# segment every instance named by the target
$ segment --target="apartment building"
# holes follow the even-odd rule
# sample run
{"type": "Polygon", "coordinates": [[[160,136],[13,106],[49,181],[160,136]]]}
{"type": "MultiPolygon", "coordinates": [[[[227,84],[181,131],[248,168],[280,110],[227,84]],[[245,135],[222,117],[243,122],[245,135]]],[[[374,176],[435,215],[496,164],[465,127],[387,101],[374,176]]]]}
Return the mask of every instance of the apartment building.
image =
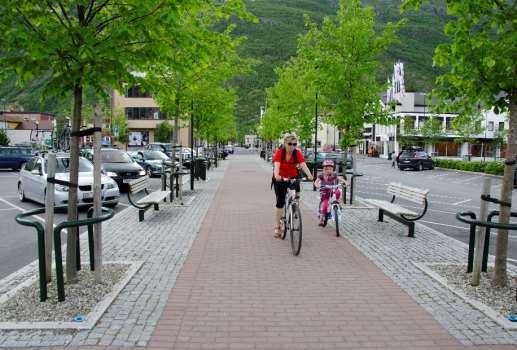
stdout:
{"type": "Polygon", "coordinates": [[[428,94],[420,92],[406,92],[404,86],[404,69],[402,61],[394,64],[394,71],[389,89],[382,97],[382,103],[386,109],[391,109],[391,116],[395,121],[393,125],[365,124],[364,129],[363,140],[360,145],[360,153],[375,155],[385,158],[392,152],[398,153],[402,148],[407,131],[411,130],[413,146],[423,147],[427,152],[440,156],[463,157],[470,155],[474,157],[484,157],[501,158],[505,157],[506,144],[497,142],[509,127],[507,115],[503,114],[495,114],[493,110],[480,111],[482,118],[481,124],[482,132],[477,135],[470,135],[474,142],[459,142],[460,136],[452,129],[452,122],[457,115],[453,113],[441,113],[432,112],[435,103],[429,101],[428,94]],[[432,117],[437,118],[442,126],[442,136],[434,145],[427,142],[419,131],[425,121],[432,117]]]}
{"type": "MultiPolygon", "coordinates": [[[[155,142],[155,132],[158,124],[165,122],[171,123],[174,126],[174,121],[169,119],[165,113],[161,112],[159,106],[148,92],[144,91],[137,86],[132,87],[127,87],[123,93],[116,91],[112,91],[112,105],[114,110],[122,109],[128,121],[128,147],[142,147],[149,143],[155,142]]],[[[182,145],[189,145],[189,127],[188,122],[180,121],[180,125],[178,143],[182,145]]]]}

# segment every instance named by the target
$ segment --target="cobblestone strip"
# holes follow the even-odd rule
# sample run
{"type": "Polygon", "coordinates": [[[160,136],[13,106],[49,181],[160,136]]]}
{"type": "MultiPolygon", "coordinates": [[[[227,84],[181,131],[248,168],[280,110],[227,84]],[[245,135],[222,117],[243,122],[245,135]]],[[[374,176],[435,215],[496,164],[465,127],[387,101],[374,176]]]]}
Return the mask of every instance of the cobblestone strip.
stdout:
{"type": "Polygon", "coordinates": [[[274,192],[269,190],[270,172],[260,169],[260,159],[255,156],[241,156],[232,164],[206,217],[205,221],[180,274],[148,348],[153,349],[269,349],[399,349],[461,349],[461,345],[428,313],[405,293],[387,276],[346,240],[339,239],[327,228],[318,227],[315,215],[305,208],[302,212],[304,229],[303,247],[300,256],[293,257],[289,242],[272,238],[274,192]]]}
{"type": "MultiPolygon", "coordinates": [[[[30,331],[0,331],[0,347],[53,346],[78,345],[145,346],[148,342],[167,301],[168,297],[213,198],[224,175],[229,161],[225,161],[216,169],[208,172],[209,179],[205,182],[196,182],[194,194],[185,190],[184,200],[191,204],[183,207],[163,203],[159,211],[147,210],[144,222],[138,222],[138,210],[131,206],[120,212],[103,226],[103,259],[108,260],[141,260],[145,262],[141,268],[115,300],[93,329],[84,331],[30,331]]],[[[10,283],[14,283],[28,273],[36,270],[34,265],[23,269],[22,273],[13,275],[10,283]]],[[[83,259],[88,260],[87,237],[83,236],[81,242],[83,259]]],[[[8,287],[0,286],[4,290],[8,287]]]]}
{"type": "MultiPolygon", "coordinates": [[[[385,216],[385,222],[377,222],[378,211],[374,209],[358,209],[344,208],[341,226],[344,238],[349,241],[379,267],[388,276],[436,319],[452,335],[463,344],[517,344],[517,332],[505,330],[481,312],[471,306],[417,268],[412,262],[465,264],[467,260],[468,247],[463,243],[442,234],[421,224],[416,225],[415,238],[407,238],[407,227],[385,216]]],[[[306,185],[302,198],[304,204],[316,214],[319,201],[318,193],[311,190],[306,185]]]]}

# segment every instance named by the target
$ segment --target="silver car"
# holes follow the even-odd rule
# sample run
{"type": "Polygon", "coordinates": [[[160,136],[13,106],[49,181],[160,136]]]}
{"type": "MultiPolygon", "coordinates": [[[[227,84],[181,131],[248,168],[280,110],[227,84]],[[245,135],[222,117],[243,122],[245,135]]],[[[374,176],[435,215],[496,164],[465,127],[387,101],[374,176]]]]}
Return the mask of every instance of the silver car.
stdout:
{"type": "MultiPolygon", "coordinates": [[[[26,162],[20,172],[18,184],[18,194],[20,201],[24,201],[28,199],[44,204],[47,184],[47,158],[43,156],[37,156],[26,162]]],[[[79,161],[78,196],[78,203],[81,204],[93,203],[93,166],[91,162],[80,156],[79,161]]],[[[101,175],[102,197],[103,205],[113,206],[117,206],[120,196],[120,192],[116,182],[106,175],[101,175]]],[[[55,179],[69,181],[69,167],[70,159],[68,154],[57,155],[57,162],[55,179]]],[[[55,184],[55,206],[64,205],[68,203],[68,187],[63,185],[55,184]]]]}

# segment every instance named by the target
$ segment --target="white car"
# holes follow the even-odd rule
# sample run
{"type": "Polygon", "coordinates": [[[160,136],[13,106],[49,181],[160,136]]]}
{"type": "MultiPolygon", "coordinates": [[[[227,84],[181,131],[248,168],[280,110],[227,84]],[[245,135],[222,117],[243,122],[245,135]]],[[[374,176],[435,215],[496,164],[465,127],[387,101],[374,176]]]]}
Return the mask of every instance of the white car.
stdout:
{"type": "MultiPolygon", "coordinates": [[[[44,156],[37,156],[26,162],[19,175],[18,188],[18,196],[21,202],[29,199],[44,204],[47,184],[47,165],[48,159],[44,156]]],[[[82,204],[93,203],[93,166],[91,162],[80,156],[79,161],[78,196],[78,204],[82,204]]],[[[102,193],[102,200],[104,205],[113,206],[117,206],[120,196],[120,191],[115,181],[106,175],[101,175],[102,193]]],[[[56,174],[55,178],[59,180],[69,181],[69,167],[70,159],[68,154],[62,154],[57,156],[56,174]]],[[[68,204],[68,187],[56,183],[55,188],[55,206],[68,204]]]]}

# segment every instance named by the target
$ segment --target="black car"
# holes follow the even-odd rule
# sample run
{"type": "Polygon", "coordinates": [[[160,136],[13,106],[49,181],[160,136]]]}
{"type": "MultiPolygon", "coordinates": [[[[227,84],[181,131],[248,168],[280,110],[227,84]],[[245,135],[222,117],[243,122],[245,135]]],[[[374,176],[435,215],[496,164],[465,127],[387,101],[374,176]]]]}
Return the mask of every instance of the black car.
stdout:
{"type": "MultiPolygon", "coordinates": [[[[138,164],[144,168],[148,175],[161,175],[165,167],[171,167],[172,163],[171,159],[164,153],[162,151],[150,150],[145,151],[129,152],[128,153],[138,164]]],[[[179,162],[176,162],[175,166],[178,167],[179,166],[179,162]]]]}
{"type": "Polygon", "coordinates": [[[5,147],[0,147],[0,168],[9,168],[14,170],[19,171],[25,163],[33,157],[31,148],[23,147],[11,147],[7,146],[5,147]]]}
{"type": "MultiPolygon", "coordinates": [[[[125,152],[117,149],[103,148],[101,150],[101,167],[104,174],[110,177],[117,182],[119,189],[128,180],[135,179],[146,175],[146,171],[125,152]]],[[[82,155],[93,162],[93,150],[82,150],[82,155]]]]}
{"type": "Polygon", "coordinates": [[[150,143],[144,148],[147,150],[152,150],[161,151],[167,154],[169,154],[171,153],[173,149],[173,145],[170,143],[164,143],[156,142],[154,143],[150,143]]]}
{"type": "Polygon", "coordinates": [[[434,163],[431,157],[427,152],[421,151],[408,150],[404,150],[398,157],[398,168],[401,170],[410,169],[417,170],[421,171],[425,169],[434,169],[434,163]]]}
{"type": "MultiPolygon", "coordinates": [[[[343,166],[344,164],[346,169],[351,169],[353,165],[352,157],[351,153],[339,152],[317,152],[316,163],[317,169],[322,169],[322,165],[323,161],[329,159],[334,161],[335,167],[335,171],[342,175],[343,171],[343,166]]],[[[312,150],[306,153],[305,159],[311,171],[313,170],[314,162],[314,155],[312,150]]]]}

